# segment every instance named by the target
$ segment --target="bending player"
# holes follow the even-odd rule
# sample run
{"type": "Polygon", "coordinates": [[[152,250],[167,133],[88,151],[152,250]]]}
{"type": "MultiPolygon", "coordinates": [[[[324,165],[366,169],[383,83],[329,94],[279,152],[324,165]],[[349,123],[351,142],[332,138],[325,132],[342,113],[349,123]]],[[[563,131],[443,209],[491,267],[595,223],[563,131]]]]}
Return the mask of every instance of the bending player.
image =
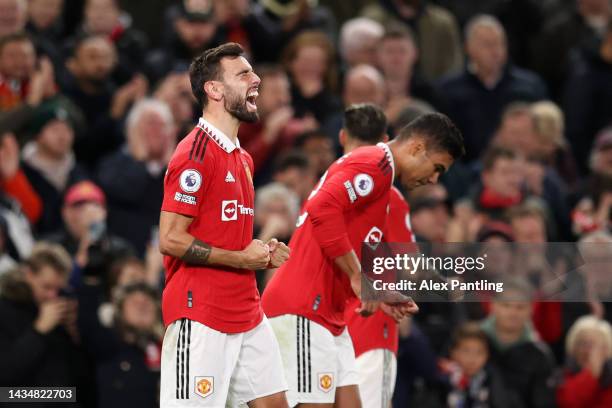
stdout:
{"type": "MultiPolygon", "coordinates": [[[[364,317],[355,312],[361,301],[357,298],[352,298],[345,309],[345,320],[355,351],[359,393],[363,407],[371,408],[389,408],[394,390],[397,368],[398,331],[396,321],[380,309],[369,317],[364,317]]],[[[339,134],[339,138],[345,155],[357,148],[388,141],[388,137],[386,133],[387,123],[380,114],[375,113],[377,108],[372,105],[354,105],[345,111],[344,125],[339,134]],[[372,110],[371,116],[381,120],[363,122],[363,110],[372,110]]],[[[384,241],[396,243],[410,243],[415,241],[411,230],[409,206],[400,191],[393,185],[389,197],[389,211],[385,227],[383,231],[384,241]]]]}
{"type": "Polygon", "coordinates": [[[237,132],[241,122],[253,122],[258,119],[256,101],[260,80],[244,57],[241,45],[227,43],[208,50],[191,62],[190,73],[192,91],[204,111],[199,123],[187,137],[180,142],[169,164],[164,183],[164,197],[160,219],[160,247],[167,272],[162,304],[164,322],[167,327],[163,343],[160,399],[161,407],[219,407],[244,405],[269,408],[287,407],[281,358],[275,337],[262,310],[253,270],[280,266],[289,256],[288,246],[275,240],[265,243],[253,239],[254,189],[252,184],[253,164],[251,157],[240,147],[237,132]]]}
{"type": "MultiPolygon", "coordinates": [[[[345,307],[348,301],[361,293],[360,247],[363,242],[380,242],[383,237],[391,187],[396,176],[408,190],[429,183],[436,183],[438,179],[464,151],[463,140],[458,130],[446,116],[439,114],[426,114],[402,129],[396,140],[358,148],[336,161],[323,176],[305,204],[289,246],[293,249],[292,258],[277,271],[269,283],[263,295],[263,306],[278,339],[289,387],[287,397],[291,406],[356,408],[361,406],[358,393],[354,351],[344,320],[345,307]]],[[[381,303],[373,301],[362,301],[357,311],[364,315],[371,315],[379,308],[397,320],[418,310],[414,303],[381,303]]],[[[348,109],[357,109],[357,119],[362,123],[386,121],[381,110],[363,106],[348,109]]]]}

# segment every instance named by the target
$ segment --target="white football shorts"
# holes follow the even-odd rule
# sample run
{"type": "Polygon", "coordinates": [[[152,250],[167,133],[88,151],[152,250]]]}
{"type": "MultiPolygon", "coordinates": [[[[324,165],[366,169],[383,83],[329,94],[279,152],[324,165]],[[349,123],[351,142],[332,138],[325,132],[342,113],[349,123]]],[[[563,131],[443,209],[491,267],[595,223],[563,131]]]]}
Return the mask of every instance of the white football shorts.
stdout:
{"type": "Polygon", "coordinates": [[[163,340],[161,370],[160,408],[186,407],[203,407],[210,408],[245,407],[246,403],[255,399],[287,390],[287,384],[284,378],[281,357],[276,339],[265,316],[261,323],[250,331],[234,334],[222,333],[193,320],[185,319],[177,320],[168,326],[163,340]]]}

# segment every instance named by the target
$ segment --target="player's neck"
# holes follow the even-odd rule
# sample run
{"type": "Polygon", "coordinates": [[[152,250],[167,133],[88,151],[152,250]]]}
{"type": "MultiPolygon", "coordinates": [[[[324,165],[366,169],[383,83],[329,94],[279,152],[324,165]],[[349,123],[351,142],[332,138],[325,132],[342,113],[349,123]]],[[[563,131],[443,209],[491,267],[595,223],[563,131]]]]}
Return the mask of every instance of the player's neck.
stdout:
{"type": "Polygon", "coordinates": [[[399,156],[402,154],[401,149],[404,144],[400,143],[395,140],[390,140],[392,141],[385,142],[389,149],[391,153],[393,159],[393,163],[395,163],[394,173],[394,177],[396,180],[400,176],[401,170],[401,166],[398,165],[399,161],[399,156]]]}
{"type": "Polygon", "coordinates": [[[235,118],[224,109],[220,110],[209,105],[203,112],[202,117],[222,132],[236,145],[238,130],[241,122],[235,118]]]}

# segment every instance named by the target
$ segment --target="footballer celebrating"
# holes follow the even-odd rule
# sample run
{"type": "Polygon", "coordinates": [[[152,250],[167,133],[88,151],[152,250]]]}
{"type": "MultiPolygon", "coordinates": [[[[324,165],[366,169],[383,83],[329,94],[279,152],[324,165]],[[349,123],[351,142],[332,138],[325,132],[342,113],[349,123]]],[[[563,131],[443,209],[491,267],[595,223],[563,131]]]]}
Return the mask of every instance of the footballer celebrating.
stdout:
{"type": "MultiPolygon", "coordinates": [[[[293,251],[291,259],[280,267],[268,284],[263,296],[263,306],[278,339],[289,387],[287,398],[291,406],[356,408],[361,406],[358,390],[354,350],[344,319],[346,303],[361,294],[361,279],[360,250],[363,242],[381,242],[386,223],[390,194],[394,179],[398,178],[407,189],[435,182],[464,152],[463,137],[447,116],[435,113],[424,115],[403,128],[392,142],[357,148],[336,161],[322,177],[305,204],[289,246],[293,251]]],[[[396,320],[419,310],[413,302],[382,303],[362,300],[356,311],[364,315],[371,315],[379,308],[396,320]]]]}
{"type": "MultiPolygon", "coordinates": [[[[393,394],[397,370],[398,330],[396,321],[380,309],[369,317],[364,317],[354,311],[359,307],[360,300],[354,297],[345,308],[345,319],[355,352],[359,393],[363,407],[374,408],[389,408],[393,394]]],[[[345,154],[359,147],[388,141],[386,132],[387,122],[384,112],[375,105],[361,104],[346,108],[344,115],[344,125],[339,134],[339,140],[345,154]]],[[[410,222],[410,207],[397,187],[392,187],[389,196],[389,210],[383,234],[384,241],[398,243],[411,243],[415,241],[410,222]]]]}
{"type": "Polygon", "coordinates": [[[258,121],[256,101],[260,80],[244,57],[241,45],[234,43],[227,43],[206,51],[192,62],[189,73],[193,93],[204,110],[199,123],[187,137],[180,142],[169,164],[164,183],[164,196],[160,220],[160,250],[165,256],[166,280],[162,301],[163,322],[167,327],[163,342],[162,355],[160,403],[162,408],[192,406],[203,407],[248,406],[252,408],[287,408],[281,357],[276,339],[262,310],[254,270],[280,266],[289,256],[288,246],[273,240],[267,243],[253,239],[254,196],[252,159],[239,145],[237,134],[240,123],[258,121]]]}

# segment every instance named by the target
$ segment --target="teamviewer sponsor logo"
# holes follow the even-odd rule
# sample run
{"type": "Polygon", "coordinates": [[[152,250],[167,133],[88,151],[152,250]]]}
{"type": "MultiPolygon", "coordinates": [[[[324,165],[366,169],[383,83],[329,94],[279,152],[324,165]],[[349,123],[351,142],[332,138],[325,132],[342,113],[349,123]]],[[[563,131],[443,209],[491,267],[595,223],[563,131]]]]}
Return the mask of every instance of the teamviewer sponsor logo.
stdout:
{"type": "Polygon", "coordinates": [[[225,200],[222,202],[221,217],[221,221],[232,221],[237,220],[238,210],[237,200],[225,200]]]}
{"type": "Polygon", "coordinates": [[[237,200],[222,200],[221,217],[221,221],[232,221],[237,220],[238,213],[245,215],[254,216],[254,211],[252,208],[246,207],[237,203],[237,200]]]}

